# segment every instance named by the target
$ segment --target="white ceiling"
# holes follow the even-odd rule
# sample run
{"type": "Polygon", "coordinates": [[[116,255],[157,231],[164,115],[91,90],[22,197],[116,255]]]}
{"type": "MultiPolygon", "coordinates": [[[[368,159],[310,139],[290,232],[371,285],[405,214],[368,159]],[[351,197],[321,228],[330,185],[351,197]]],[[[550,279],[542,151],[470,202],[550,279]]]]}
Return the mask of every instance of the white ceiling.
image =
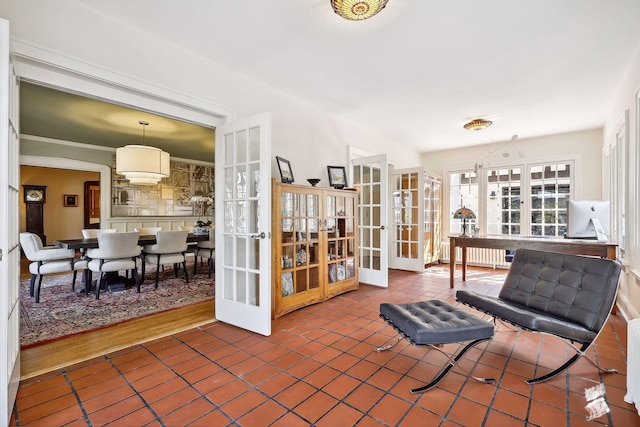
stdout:
{"type": "Polygon", "coordinates": [[[640,0],[391,0],[383,11],[367,21],[346,21],[333,13],[329,0],[108,0],[78,0],[84,4],[301,99],[321,109],[370,130],[425,151],[507,140],[517,133],[522,138],[601,127],[618,92],[632,56],[640,41],[640,0]],[[478,117],[490,119],[495,123],[483,132],[468,132],[461,127],[466,121],[478,117]]]}

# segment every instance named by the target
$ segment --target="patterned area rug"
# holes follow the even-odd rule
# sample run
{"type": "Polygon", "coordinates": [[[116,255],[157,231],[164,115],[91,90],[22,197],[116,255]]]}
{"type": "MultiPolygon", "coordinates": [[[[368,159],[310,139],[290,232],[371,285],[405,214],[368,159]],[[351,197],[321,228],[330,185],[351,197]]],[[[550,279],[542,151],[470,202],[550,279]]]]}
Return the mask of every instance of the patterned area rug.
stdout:
{"type": "Polygon", "coordinates": [[[132,319],[213,299],[214,295],[214,280],[208,278],[206,264],[198,268],[198,275],[192,276],[193,264],[189,268],[189,284],[185,283],[182,271],[176,279],[171,268],[165,268],[164,280],[161,272],[158,289],[154,289],[155,268],[147,266],[146,276],[139,295],[134,287],[118,292],[101,291],[99,300],[92,294],[86,295],[77,291],[83,288],[81,281],[81,273],[78,274],[75,291],[71,290],[72,274],[54,275],[44,276],[40,296],[40,303],[36,304],[34,298],[29,297],[29,280],[22,280],[20,287],[20,342],[22,347],[53,340],[61,337],[85,332],[132,319]]]}

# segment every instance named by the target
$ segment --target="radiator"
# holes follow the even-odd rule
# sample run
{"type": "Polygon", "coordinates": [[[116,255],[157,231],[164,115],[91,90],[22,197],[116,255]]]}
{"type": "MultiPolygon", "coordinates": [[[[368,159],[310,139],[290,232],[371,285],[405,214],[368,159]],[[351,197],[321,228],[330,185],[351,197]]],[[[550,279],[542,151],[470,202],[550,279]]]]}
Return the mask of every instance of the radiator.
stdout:
{"type": "Polygon", "coordinates": [[[628,322],[627,343],[627,375],[626,379],[627,385],[627,393],[624,398],[624,401],[631,404],[635,403],[635,405],[639,415],[640,415],[640,318],[636,318],[628,322]]]}
{"type": "MultiPolygon", "coordinates": [[[[477,248],[467,248],[467,264],[470,265],[494,268],[509,268],[510,264],[505,259],[506,250],[497,249],[477,248]]],[[[449,262],[450,245],[449,241],[443,241],[441,248],[441,261],[449,262]]],[[[457,247],[456,250],[456,259],[457,263],[461,263],[462,257],[461,248],[457,247]]]]}

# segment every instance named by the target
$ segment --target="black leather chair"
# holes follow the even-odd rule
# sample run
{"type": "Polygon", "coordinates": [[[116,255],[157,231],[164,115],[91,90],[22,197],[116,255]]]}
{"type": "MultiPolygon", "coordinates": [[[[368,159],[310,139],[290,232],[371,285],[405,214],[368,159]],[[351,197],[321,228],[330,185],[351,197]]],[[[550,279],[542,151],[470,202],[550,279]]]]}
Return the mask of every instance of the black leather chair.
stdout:
{"type": "Polygon", "coordinates": [[[527,384],[534,384],[549,379],[565,370],[583,356],[597,368],[606,372],[617,372],[612,369],[602,369],[584,354],[598,336],[606,322],[614,306],[618,289],[621,267],[618,262],[606,259],[519,249],[515,254],[512,264],[498,297],[493,297],[463,290],[456,292],[456,298],[460,302],[527,331],[549,334],[564,339],[577,353],[559,367],[546,375],[527,380],[527,384]],[[579,348],[572,343],[579,343],[579,348]]]}

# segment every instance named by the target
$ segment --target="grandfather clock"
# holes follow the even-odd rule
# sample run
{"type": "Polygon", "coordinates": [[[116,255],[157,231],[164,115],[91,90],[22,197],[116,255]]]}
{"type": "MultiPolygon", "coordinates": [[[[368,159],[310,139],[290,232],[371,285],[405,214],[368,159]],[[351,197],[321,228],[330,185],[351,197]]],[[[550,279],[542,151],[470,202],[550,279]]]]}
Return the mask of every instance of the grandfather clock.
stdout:
{"type": "Polygon", "coordinates": [[[26,205],[26,231],[36,234],[40,237],[44,245],[46,245],[46,237],[44,234],[44,204],[46,201],[46,186],[32,185],[23,185],[24,191],[24,202],[26,205]]]}

